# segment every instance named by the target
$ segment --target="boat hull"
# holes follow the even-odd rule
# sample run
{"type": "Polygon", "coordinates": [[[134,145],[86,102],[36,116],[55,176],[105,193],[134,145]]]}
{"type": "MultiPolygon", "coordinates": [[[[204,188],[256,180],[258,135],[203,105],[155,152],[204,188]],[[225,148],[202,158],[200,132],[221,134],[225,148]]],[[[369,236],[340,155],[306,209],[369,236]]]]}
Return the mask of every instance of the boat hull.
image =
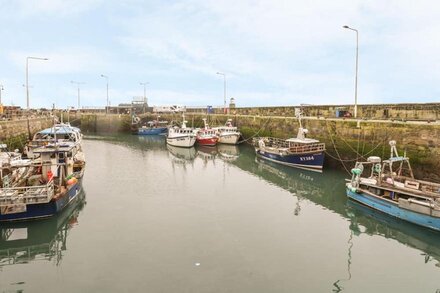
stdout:
{"type": "Polygon", "coordinates": [[[0,222],[7,221],[22,221],[36,219],[40,219],[50,217],[60,212],[66,208],[78,195],[82,189],[82,179],[79,179],[76,183],[69,188],[64,194],[57,198],[52,200],[48,203],[32,204],[27,204],[25,212],[11,213],[6,213],[6,207],[0,207],[0,222]]]}
{"type": "Polygon", "coordinates": [[[197,139],[196,139],[198,144],[204,146],[215,146],[218,142],[218,137],[203,138],[197,137],[197,139]]]}
{"type": "Polygon", "coordinates": [[[315,171],[322,172],[323,165],[324,161],[324,152],[311,153],[303,154],[295,154],[281,155],[277,153],[269,152],[260,149],[256,149],[256,154],[259,158],[263,159],[288,166],[303,169],[315,171]]]}
{"type": "Polygon", "coordinates": [[[167,132],[167,128],[165,127],[159,127],[157,128],[138,128],[138,130],[137,134],[140,135],[159,135],[167,132]]]}
{"type": "Polygon", "coordinates": [[[350,188],[346,188],[346,193],[349,198],[366,206],[373,209],[398,218],[414,224],[435,230],[440,232],[440,218],[430,216],[425,214],[421,214],[416,212],[399,207],[398,202],[394,203],[374,197],[365,193],[361,193],[353,192],[350,188]]]}
{"type": "Polygon", "coordinates": [[[196,137],[194,136],[183,136],[179,137],[167,137],[167,144],[177,147],[183,147],[188,148],[193,147],[196,141],[196,137]]]}
{"type": "Polygon", "coordinates": [[[222,133],[219,137],[218,143],[225,144],[229,144],[234,145],[238,144],[240,137],[240,135],[238,134],[226,134],[222,135],[222,133]]]}

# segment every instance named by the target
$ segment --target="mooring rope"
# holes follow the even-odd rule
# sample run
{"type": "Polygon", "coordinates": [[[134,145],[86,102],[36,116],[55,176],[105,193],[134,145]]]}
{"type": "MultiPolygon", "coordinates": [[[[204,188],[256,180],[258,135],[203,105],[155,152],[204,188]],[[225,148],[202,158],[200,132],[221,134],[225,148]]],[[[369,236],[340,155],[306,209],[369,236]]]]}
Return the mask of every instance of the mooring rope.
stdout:
{"type": "MultiPolygon", "coordinates": [[[[252,139],[258,135],[259,135],[260,132],[264,129],[265,129],[268,124],[272,118],[270,115],[269,117],[262,127],[260,127],[260,129],[248,138],[246,139],[244,139],[238,142],[239,143],[244,143],[242,142],[248,143],[248,141],[252,139]]],[[[251,144],[250,142],[249,144],[251,144]]]]}
{"type": "MultiPolygon", "coordinates": [[[[374,152],[377,148],[384,144],[385,138],[369,151],[366,153],[364,153],[365,145],[365,133],[363,130],[362,140],[363,142],[362,153],[359,153],[360,143],[360,139],[361,135],[358,136],[358,150],[354,149],[341,135],[339,138],[356,154],[357,158],[356,159],[348,160],[342,160],[347,162],[352,161],[357,161],[361,158],[365,160],[367,157],[369,155],[374,152]]],[[[334,130],[335,134],[336,132],[336,127],[334,130]]],[[[328,125],[327,120],[326,123],[328,125]]]]}
{"type": "MultiPolygon", "coordinates": [[[[350,175],[351,174],[350,172],[345,165],[344,162],[341,157],[338,150],[337,149],[331,133],[329,130],[328,123],[327,119],[326,122],[326,128],[331,140],[335,151],[337,155],[339,160],[348,174],[350,175]]],[[[326,152],[327,154],[327,151],[326,152]]]]}

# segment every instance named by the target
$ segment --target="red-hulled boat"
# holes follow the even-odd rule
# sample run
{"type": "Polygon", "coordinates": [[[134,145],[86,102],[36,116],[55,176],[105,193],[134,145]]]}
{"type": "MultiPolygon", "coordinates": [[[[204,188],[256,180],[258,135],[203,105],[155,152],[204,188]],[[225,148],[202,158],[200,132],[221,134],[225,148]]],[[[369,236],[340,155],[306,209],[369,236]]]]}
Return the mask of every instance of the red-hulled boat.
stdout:
{"type": "Polygon", "coordinates": [[[209,127],[206,120],[207,119],[203,119],[204,123],[204,128],[200,129],[197,133],[196,140],[199,145],[210,146],[215,146],[217,143],[219,139],[218,135],[216,130],[209,127]]]}

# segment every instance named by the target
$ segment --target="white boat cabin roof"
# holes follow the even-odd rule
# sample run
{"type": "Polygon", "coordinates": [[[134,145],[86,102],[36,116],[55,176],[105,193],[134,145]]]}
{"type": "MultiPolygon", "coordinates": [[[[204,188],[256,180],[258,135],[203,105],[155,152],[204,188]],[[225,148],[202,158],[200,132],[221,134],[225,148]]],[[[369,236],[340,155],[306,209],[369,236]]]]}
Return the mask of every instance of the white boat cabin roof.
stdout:
{"type": "Polygon", "coordinates": [[[49,144],[45,146],[38,147],[34,149],[33,148],[33,153],[41,153],[39,154],[46,153],[69,152],[76,148],[75,144],[69,143],[58,143],[54,144],[49,144]]]}
{"type": "Polygon", "coordinates": [[[320,141],[315,139],[305,138],[290,138],[285,141],[290,143],[290,142],[294,143],[305,144],[319,143],[320,141]]]}

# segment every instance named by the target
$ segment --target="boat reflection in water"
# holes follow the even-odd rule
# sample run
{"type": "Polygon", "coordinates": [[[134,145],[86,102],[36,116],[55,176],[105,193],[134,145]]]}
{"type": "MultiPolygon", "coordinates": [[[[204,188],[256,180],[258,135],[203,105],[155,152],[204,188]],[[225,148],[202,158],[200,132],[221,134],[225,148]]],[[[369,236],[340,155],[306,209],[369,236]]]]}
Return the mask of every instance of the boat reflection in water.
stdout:
{"type": "Polygon", "coordinates": [[[85,205],[85,194],[83,190],[70,205],[61,213],[53,217],[44,220],[31,222],[3,223],[0,226],[1,235],[0,242],[0,267],[10,265],[28,263],[33,261],[44,260],[53,261],[56,265],[60,264],[63,254],[61,253],[67,249],[67,237],[69,232],[78,222],[78,216],[85,205]]]}
{"type": "Polygon", "coordinates": [[[173,165],[176,164],[186,165],[188,163],[192,163],[195,159],[197,155],[197,150],[193,147],[187,148],[177,147],[169,145],[167,145],[167,148],[172,159],[173,165]]]}
{"type": "Polygon", "coordinates": [[[240,154],[239,147],[236,145],[223,144],[219,144],[217,147],[219,158],[225,161],[233,161],[237,160],[240,154]]]}
{"type": "MultiPolygon", "coordinates": [[[[365,207],[345,198],[344,188],[343,184],[336,184],[344,175],[337,172],[329,172],[322,174],[294,169],[276,164],[263,160],[257,159],[243,148],[240,155],[232,164],[290,192],[298,198],[293,211],[295,215],[300,215],[301,207],[301,201],[310,201],[340,215],[349,221],[350,237],[347,248],[348,270],[351,263],[351,250],[356,250],[356,236],[362,235],[380,236],[397,241],[402,244],[422,251],[421,255],[426,263],[433,263],[440,268],[440,233],[421,228],[413,224],[405,222],[365,207]]],[[[334,282],[335,292],[339,291],[338,286],[342,288],[343,279],[334,282]]],[[[345,281],[351,278],[349,273],[345,281]]]]}
{"type": "Polygon", "coordinates": [[[408,223],[380,212],[371,209],[356,202],[350,201],[346,201],[349,208],[350,228],[355,235],[365,234],[370,235],[380,235],[390,239],[394,239],[406,245],[424,251],[423,255],[425,259],[425,263],[435,261],[435,266],[440,267],[440,233],[422,228],[414,224],[408,223]]]}
{"type": "Polygon", "coordinates": [[[347,273],[346,277],[340,279],[333,283],[334,288],[332,292],[342,292],[344,289],[344,284],[350,281],[352,277],[351,264],[356,260],[352,258],[352,252],[357,249],[354,236],[366,235],[373,236],[378,235],[386,238],[395,240],[404,245],[420,250],[425,264],[434,262],[435,266],[440,268],[440,246],[437,244],[440,243],[440,233],[422,228],[419,226],[401,220],[365,206],[355,201],[347,200],[347,215],[350,221],[350,235],[348,240],[347,259],[347,273]]]}
{"type": "Polygon", "coordinates": [[[212,164],[215,164],[215,160],[217,156],[218,152],[217,150],[217,146],[211,147],[213,146],[197,146],[197,156],[202,159],[205,165],[210,161],[214,163],[212,164]]]}
{"type": "Polygon", "coordinates": [[[166,143],[166,136],[164,135],[146,135],[144,136],[138,136],[138,141],[147,143],[150,146],[148,147],[153,147],[164,146],[166,143]]]}

